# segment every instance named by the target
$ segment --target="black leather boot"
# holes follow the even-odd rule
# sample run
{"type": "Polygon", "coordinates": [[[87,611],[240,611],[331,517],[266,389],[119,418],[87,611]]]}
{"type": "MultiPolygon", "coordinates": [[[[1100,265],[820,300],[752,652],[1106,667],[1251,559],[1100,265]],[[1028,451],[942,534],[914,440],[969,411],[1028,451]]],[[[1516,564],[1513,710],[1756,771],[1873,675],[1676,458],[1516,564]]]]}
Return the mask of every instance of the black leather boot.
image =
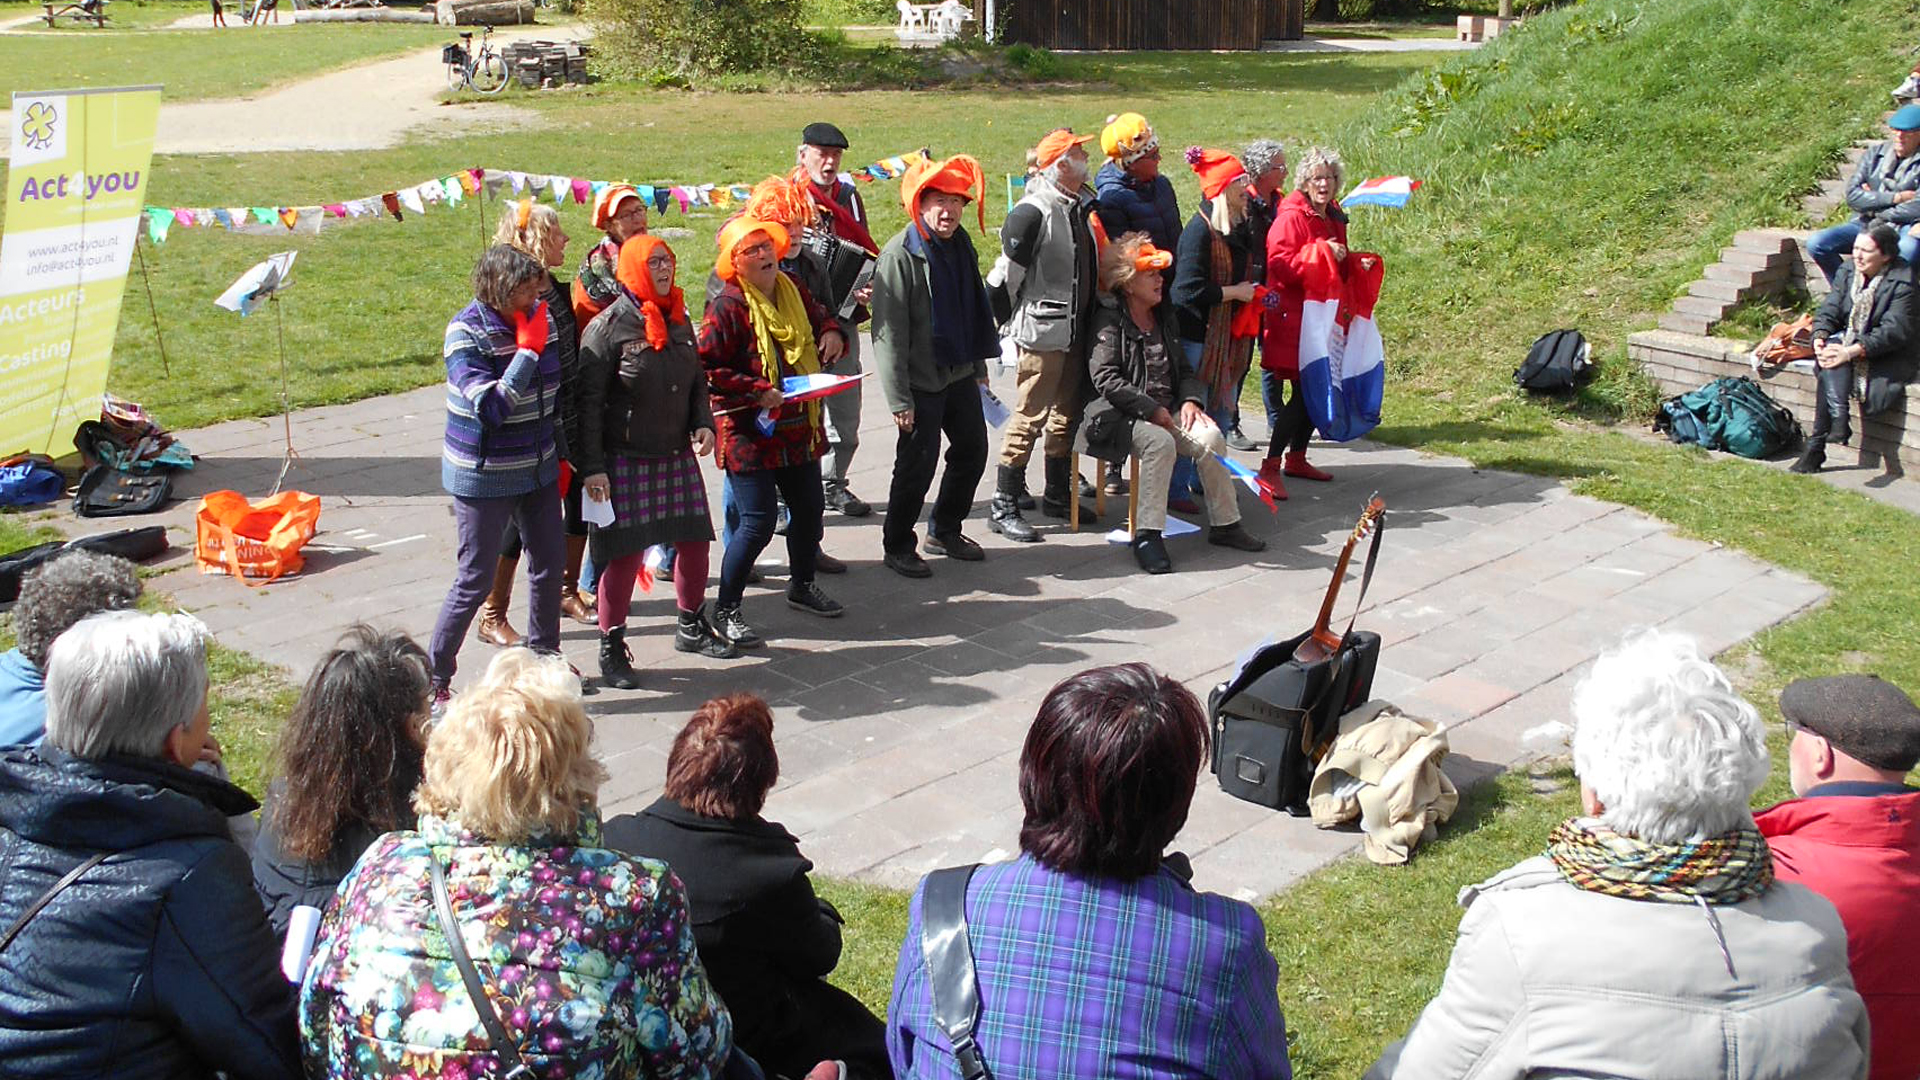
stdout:
{"type": "Polygon", "coordinates": [[[1173,571],[1172,563],[1164,545],[1161,530],[1136,530],[1131,546],[1138,564],[1142,570],[1150,574],[1164,574],[1173,571]]]}
{"type": "Polygon", "coordinates": [[[675,642],[676,650],[722,659],[733,659],[741,655],[732,643],[719,635],[705,617],[705,604],[700,610],[691,612],[679,611],[675,642]]]}
{"type": "Polygon", "coordinates": [[[610,687],[626,690],[637,689],[640,685],[638,674],[632,667],[631,654],[624,642],[624,627],[603,631],[600,637],[599,664],[602,683],[610,687]]]}
{"type": "MultiPolygon", "coordinates": [[[[1050,458],[1044,460],[1045,483],[1041,503],[1043,513],[1051,517],[1066,519],[1070,517],[1071,500],[1075,497],[1078,478],[1070,474],[1068,457],[1050,458]]],[[[1099,520],[1096,507],[1086,503],[1081,504],[1081,518],[1088,520],[1099,520]]]]}
{"type": "Polygon", "coordinates": [[[1792,473],[1811,474],[1821,471],[1825,458],[1824,447],[1820,442],[1809,441],[1801,456],[1789,469],[1792,473]]]}
{"type": "Polygon", "coordinates": [[[1034,542],[1040,540],[1040,536],[1022,516],[1018,501],[1019,495],[1024,486],[1023,470],[1021,466],[1000,465],[997,469],[996,489],[991,501],[988,523],[990,530],[1017,542],[1034,542]]]}

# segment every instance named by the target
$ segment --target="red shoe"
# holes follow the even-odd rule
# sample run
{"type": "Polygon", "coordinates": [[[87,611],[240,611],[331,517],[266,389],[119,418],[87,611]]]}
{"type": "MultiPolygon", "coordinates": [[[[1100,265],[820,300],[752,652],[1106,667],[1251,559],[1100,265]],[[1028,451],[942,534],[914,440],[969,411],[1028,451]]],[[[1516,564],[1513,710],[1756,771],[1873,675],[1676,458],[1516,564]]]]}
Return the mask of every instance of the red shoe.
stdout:
{"type": "Polygon", "coordinates": [[[1285,456],[1283,469],[1284,475],[1324,482],[1333,479],[1330,474],[1311,465],[1303,452],[1290,452],[1285,456]]]}
{"type": "Polygon", "coordinates": [[[805,1080],[845,1080],[847,1072],[844,1062],[836,1060],[830,1060],[821,1062],[808,1072],[805,1080]]]}
{"type": "Polygon", "coordinates": [[[1283,465],[1281,458],[1268,457],[1263,460],[1256,481],[1276,500],[1286,500],[1288,495],[1282,479],[1283,465]]]}

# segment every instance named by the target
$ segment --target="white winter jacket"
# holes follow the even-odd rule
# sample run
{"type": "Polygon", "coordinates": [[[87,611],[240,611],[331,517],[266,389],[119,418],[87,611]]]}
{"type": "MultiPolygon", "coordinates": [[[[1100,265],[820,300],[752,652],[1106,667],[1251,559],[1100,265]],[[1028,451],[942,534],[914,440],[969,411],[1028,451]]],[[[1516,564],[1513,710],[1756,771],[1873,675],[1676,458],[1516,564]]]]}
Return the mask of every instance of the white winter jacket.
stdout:
{"type": "Polygon", "coordinates": [[[1777,881],[1763,896],[1738,904],[1713,907],[1615,898],[1572,886],[1545,856],[1527,860],[1460,894],[1465,913],[1442,987],[1402,1042],[1392,1045],[1367,1074],[1368,1080],[1597,1077],[1649,1080],[1853,1080],[1867,1076],[1868,1021],[1849,973],[1844,930],[1831,903],[1802,886],[1777,881]]]}

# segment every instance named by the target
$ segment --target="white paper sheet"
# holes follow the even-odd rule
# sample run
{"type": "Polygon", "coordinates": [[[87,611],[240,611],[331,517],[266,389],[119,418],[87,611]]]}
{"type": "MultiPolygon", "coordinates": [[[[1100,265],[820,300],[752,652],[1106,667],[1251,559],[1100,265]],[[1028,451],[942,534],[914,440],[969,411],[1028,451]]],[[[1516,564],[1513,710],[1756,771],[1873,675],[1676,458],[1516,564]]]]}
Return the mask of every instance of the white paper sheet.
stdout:
{"type": "Polygon", "coordinates": [[[303,981],[305,971],[311,959],[322,914],[319,908],[307,905],[299,905],[292,910],[281,960],[283,974],[289,982],[298,985],[303,981]]]}
{"type": "Polygon", "coordinates": [[[610,500],[598,500],[584,496],[582,506],[582,516],[587,523],[605,528],[615,523],[615,513],[610,500]]]}

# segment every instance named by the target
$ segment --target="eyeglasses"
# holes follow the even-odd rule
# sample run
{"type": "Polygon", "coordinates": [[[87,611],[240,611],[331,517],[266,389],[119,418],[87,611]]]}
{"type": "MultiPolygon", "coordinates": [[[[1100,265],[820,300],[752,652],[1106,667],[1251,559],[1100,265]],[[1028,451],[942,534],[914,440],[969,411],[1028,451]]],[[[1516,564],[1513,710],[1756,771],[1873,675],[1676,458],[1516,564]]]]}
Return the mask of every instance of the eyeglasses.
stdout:
{"type": "Polygon", "coordinates": [[[654,270],[667,269],[672,269],[676,263],[671,257],[657,256],[646,259],[646,266],[650,269],[654,270]]]}
{"type": "Polygon", "coordinates": [[[744,259],[757,259],[772,255],[775,249],[772,241],[761,241],[756,243],[738,248],[734,253],[736,261],[744,259]]]}

